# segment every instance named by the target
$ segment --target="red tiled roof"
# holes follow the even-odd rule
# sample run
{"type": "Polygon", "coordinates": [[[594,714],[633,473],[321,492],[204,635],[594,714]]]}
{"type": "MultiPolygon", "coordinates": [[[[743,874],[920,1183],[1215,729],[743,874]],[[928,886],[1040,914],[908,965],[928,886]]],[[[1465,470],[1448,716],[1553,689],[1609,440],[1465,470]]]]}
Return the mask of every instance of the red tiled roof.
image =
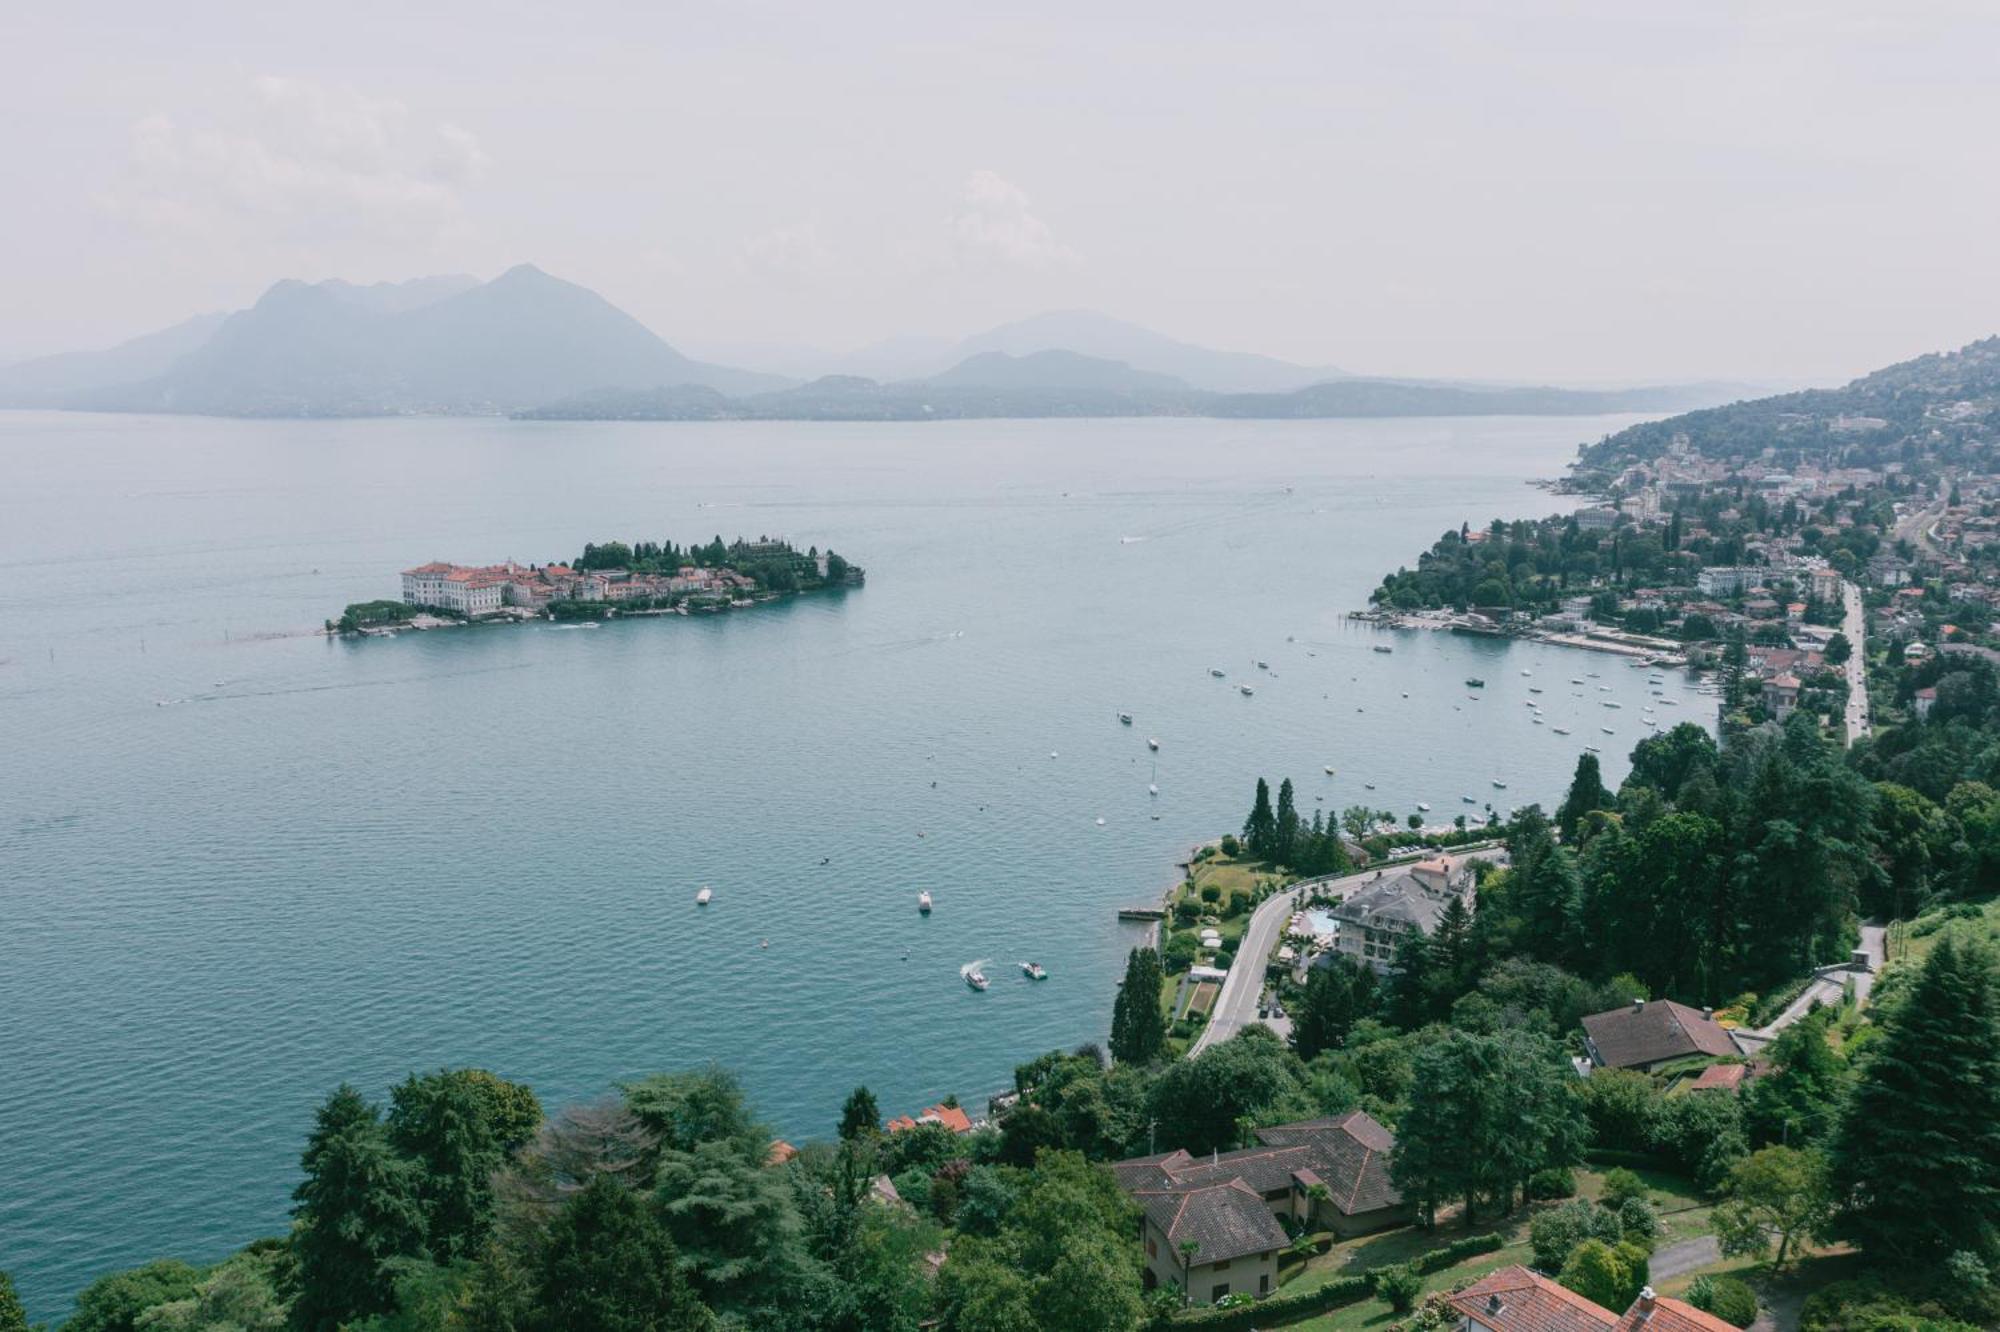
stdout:
{"type": "Polygon", "coordinates": [[[1738,1089],[1748,1074],[1748,1066],[1743,1064],[1714,1064],[1704,1069],[1699,1076],[1688,1085],[1688,1090],[1719,1090],[1734,1091],[1738,1089]]]}
{"type": "Polygon", "coordinates": [[[968,1115],[959,1107],[938,1105],[927,1108],[916,1117],[902,1116],[888,1121],[886,1128],[891,1132],[912,1128],[922,1123],[938,1123],[956,1134],[971,1132],[972,1125],[968,1115]]]}
{"type": "Polygon", "coordinates": [[[1492,1332],[1612,1332],[1619,1324],[1617,1316],[1586,1298],[1518,1264],[1495,1271],[1449,1299],[1452,1305],[1462,1314],[1492,1332]]]}
{"type": "Polygon", "coordinates": [[[1615,1326],[1614,1332],[1735,1332],[1734,1325],[1677,1299],[1662,1297],[1648,1298],[1643,1292],[1615,1326]]]}

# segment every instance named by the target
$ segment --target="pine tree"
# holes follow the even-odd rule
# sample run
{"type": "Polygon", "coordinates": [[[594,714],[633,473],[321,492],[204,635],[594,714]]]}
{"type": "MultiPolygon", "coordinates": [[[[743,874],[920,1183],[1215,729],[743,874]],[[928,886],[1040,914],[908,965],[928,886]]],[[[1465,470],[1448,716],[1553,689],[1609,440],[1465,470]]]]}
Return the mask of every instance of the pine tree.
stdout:
{"type": "Polygon", "coordinates": [[[1266,861],[1271,858],[1276,829],[1276,820],[1271,807],[1271,798],[1268,782],[1260,777],[1257,782],[1253,809],[1244,826],[1244,840],[1249,858],[1266,861]]]}
{"type": "Polygon", "coordinates": [[[551,1222],[536,1263],[533,1332],[694,1332],[714,1326],[712,1317],[687,1286],[678,1269],[676,1246],[648,1203],[608,1177],[597,1174],[551,1222]]]}
{"type": "Polygon", "coordinates": [[[413,1164],[428,1247],[441,1262],[470,1256],[483,1247],[493,1225],[492,1177],[505,1160],[498,1134],[490,1119],[491,1101],[474,1082],[451,1070],[420,1077],[412,1075],[393,1090],[386,1127],[391,1148],[413,1164]]]}
{"type": "Polygon", "coordinates": [[[1270,859],[1277,863],[1289,865],[1293,863],[1299,849],[1300,835],[1300,820],[1296,809],[1294,787],[1291,779],[1287,778],[1280,783],[1270,859]]]}
{"type": "Polygon", "coordinates": [[[1376,1005],[1376,986],[1374,970],[1346,955],[1337,953],[1311,970],[1291,1037],[1293,1050],[1303,1059],[1309,1060],[1323,1052],[1341,1047],[1356,1021],[1373,1013],[1376,1005]]]}
{"type": "Polygon", "coordinates": [[[1598,756],[1587,751],[1579,757],[1571,786],[1557,813],[1557,824],[1564,843],[1575,845],[1583,818],[1593,811],[1611,808],[1614,802],[1603,784],[1598,756]]]}
{"type": "Polygon", "coordinates": [[[304,1179],[295,1191],[293,1246],[297,1262],[298,1295],[293,1310],[293,1323],[304,1332],[336,1332],[341,1325],[395,1306],[388,1265],[393,1258],[423,1255],[423,1222],[411,1166],[392,1152],[377,1109],[344,1083],[321,1106],[301,1161],[304,1179]]]}
{"type": "Polygon", "coordinates": [[[11,1278],[5,1271],[0,1271],[0,1332],[29,1332],[25,1311],[18,1297],[11,1278]]]}
{"type": "Polygon", "coordinates": [[[1866,1062],[1833,1146],[1835,1195],[1848,1201],[1839,1228],[1881,1263],[1931,1270],[1959,1249],[1971,1250],[1990,1262],[2000,1251],[2000,986],[1996,986],[1993,955],[1983,946],[1957,942],[1947,934],[1931,952],[1908,995],[1884,1018],[1882,1034],[1866,1062]]]}
{"type": "Polygon", "coordinates": [[[1429,940],[1419,932],[1411,932],[1403,937],[1397,948],[1393,967],[1389,973],[1384,996],[1385,1015],[1390,1022],[1406,1030],[1414,1030],[1432,1020],[1433,963],[1429,940]]]}
{"type": "Polygon", "coordinates": [[[838,1136],[848,1141],[870,1134],[879,1133],[881,1129],[881,1117],[876,1098],[864,1084],[855,1088],[844,1102],[838,1136]]]}
{"type": "Polygon", "coordinates": [[[1149,946],[1130,950],[1124,981],[1115,1000],[1110,1045],[1113,1058],[1123,1063],[1146,1064],[1159,1057],[1165,1046],[1166,1028],[1160,997],[1164,974],[1158,955],[1149,946]]]}

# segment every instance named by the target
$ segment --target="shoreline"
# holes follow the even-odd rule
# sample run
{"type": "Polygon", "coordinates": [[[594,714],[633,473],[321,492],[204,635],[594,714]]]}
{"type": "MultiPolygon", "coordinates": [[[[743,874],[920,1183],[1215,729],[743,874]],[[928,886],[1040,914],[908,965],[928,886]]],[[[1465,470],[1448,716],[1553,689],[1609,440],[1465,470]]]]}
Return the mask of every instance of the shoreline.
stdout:
{"type": "Polygon", "coordinates": [[[1588,634],[1535,628],[1502,626],[1481,616],[1444,611],[1409,612],[1388,610],[1358,610],[1347,613],[1347,620],[1397,630],[1459,633],[1470,636],[1523,640],[1640,659],[1651,665],[1688,669],[1689,661],[1685,646],[1671,640],[1600,629],[1588,634]]]}

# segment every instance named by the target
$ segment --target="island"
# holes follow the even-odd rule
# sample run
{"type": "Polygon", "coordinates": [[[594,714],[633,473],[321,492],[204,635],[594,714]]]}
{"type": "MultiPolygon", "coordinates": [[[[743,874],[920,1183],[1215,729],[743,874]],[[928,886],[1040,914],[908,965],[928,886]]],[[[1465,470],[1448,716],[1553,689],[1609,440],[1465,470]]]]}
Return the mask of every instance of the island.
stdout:
{"type": "Polygon", "coordinates": [[[679,545],[672,541],[586,543],[581,554],[567,563],[464,565],[437,560],[401,572],[401,598],[352,603],[325,625],[328,634],[385,635],[407,628],[538,619],[593,622],[619,615],[707,613],[745,607],[787,596],[861,585],[865,571],[830,549],[798,549],[785,540],[767,536],[724,543],[719,534],[706,544],[679,545]]]}

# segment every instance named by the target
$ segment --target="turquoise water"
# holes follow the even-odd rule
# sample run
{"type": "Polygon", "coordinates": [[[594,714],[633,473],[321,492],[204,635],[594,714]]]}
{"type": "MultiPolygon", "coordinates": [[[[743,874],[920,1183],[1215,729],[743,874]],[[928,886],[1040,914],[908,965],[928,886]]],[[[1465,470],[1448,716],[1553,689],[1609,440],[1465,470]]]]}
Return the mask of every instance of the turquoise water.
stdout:
{"type": "MultiPolygon", "coordinates": [[[[1524,485],[1622,421],[1561,419],[1276,423],[1147,420],[891,426],[414,422],[288,423],[0,414],[0,1050],[0,1254],[37,1316],[55,1316],[91,1276],[164,1253],[205,1260],[282,1226],[313,1105],[343,1077],[377,1094],[412,1069],[475,1063],[532,1083],[551,1104],[599,1093],[615,1078],[718,1059],[737,1069],[778,1133],[826,1135],[849,1088],[865,1081],[889,1114],[999,1089],[1022,1057],[1102,1036],[1130,935],[1114,908],[1156,898],[1186,847],[1241,820],[1255,775],[1294,776],[1306,810],[1357,803],[1458,814],[1461,797],[1558,800],[1581,743],[1599,743],[1612,781],[1640,730],[1645,674],[1593,655],[1419,633],[1384,637],[1343,621],[1381,574],[1462,521],[1548,512],[1568,502],[1524,485]],[[615,623],[588,633],[528,627],[443,631],[354,644],[309,633],[347,601],[397,594],[396,570],[431,558],[547,560],[607,537],[704,538],[719,532],[831,545],[869,568],[865,589],[720,616],[615,623]],[[1577,721],[1568,741],[1530,722],[1519,670],[1565,679],[1589,668],[1627,704],[1603,739],[1597,697],[1560,699],[1577,721]],[[993,958],[991,991],[969,993],[957,968],[993,958]],[[1018,958],[1043,962],[1048,982],[1020,980],[1018,958]]],[[[1665,720],[1708,716],[1674,676],[1665,720]]]]}

